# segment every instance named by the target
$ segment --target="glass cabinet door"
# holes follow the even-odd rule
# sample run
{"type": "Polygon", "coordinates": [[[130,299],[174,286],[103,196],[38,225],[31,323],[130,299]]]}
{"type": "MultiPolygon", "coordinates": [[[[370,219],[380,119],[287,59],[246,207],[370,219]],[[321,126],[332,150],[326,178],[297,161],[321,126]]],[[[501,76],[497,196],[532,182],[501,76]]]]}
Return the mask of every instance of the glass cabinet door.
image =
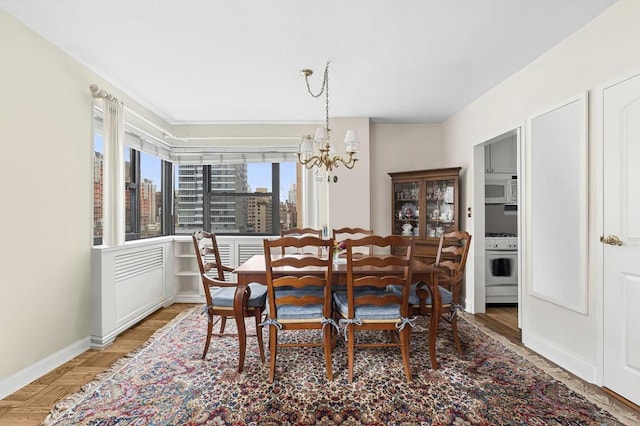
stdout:
{"type": "Polygon", "coordinates": [[[399,182],[394,183],[394,195],[393,210],[394,216],[392,233],[397,235],[412,236],[419,236],[419,220],[420,180],[415,181],[399,182]]]}
{"type": "Polygon", "coordinates": [[[453,179],[445,179],[441,180],[428,180],[426,183],[426,226],[425,237],[439,238],[441,234],[451,232],[457,230],[456,223],[455,192],[454,194],[455,183],[453,179]]]}

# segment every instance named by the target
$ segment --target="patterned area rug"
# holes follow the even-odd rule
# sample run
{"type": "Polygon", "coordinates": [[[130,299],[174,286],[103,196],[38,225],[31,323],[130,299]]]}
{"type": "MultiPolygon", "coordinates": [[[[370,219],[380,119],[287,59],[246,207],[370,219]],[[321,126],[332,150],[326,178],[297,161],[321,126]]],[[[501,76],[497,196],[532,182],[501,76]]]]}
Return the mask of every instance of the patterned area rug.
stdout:
{"type": "MultiPolygon", "coordinates": [[[[333,356],[335,379],[327,383],[321,348],[282,349],[279,353],[275,383],[267,384],[268,363],[261,364],[255,338],[249,338],[244,374],[236,373],[237,345],[234,338],[214,338],[206,360],[200,359],[205,337],[206,317],[199,314],[201,308],[190,308],[158,332],[143,348],[117,363],[97,380],[85,386],[81,392],[59,403],[45,421],[45,425],[245,425],[340,425],[606,425],[635,424],[639,419],[632,413],[618,412],[606,401],[594,401],[549,374],[524,357],[526,350],[513,345],[509,348],[492,333],[475,324],[472,315],[458,322],[465,352],[461,357],[454,349],[448,324],[442,323],[438,343],[439,370],[430,368],[426,334],[417,333],[412,336],[411,355],[413,382],[405,383],[399,349],[357,349],[353,384],[348,384],[345,344],[339,341],[333,356]]],[[[415,331],[427,330],[427,322],[420,319],[415,331]]],[[[291,332],[280,335],[295,338],[291,332]]],[[[368,335],[364,339],[381,336],[368,335]]]]}

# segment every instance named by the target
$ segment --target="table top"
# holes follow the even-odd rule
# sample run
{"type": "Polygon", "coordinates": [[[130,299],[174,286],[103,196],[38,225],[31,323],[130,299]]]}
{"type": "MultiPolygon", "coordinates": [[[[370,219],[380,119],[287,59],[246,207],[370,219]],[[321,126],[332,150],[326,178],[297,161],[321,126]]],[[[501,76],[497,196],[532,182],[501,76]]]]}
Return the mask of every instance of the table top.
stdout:
{"type": "MultiPolygon", "coordinates": [[[[266,273],[265,257],[262,253],[258,255],[255,255],[239,266],[233,272],[237,274],[251,274],[266,273]]],[[[414,275],[417,274],[435,274],[439,272],[439,269],[433,266],[414,260],[412,271],[414,275]]],[[[325,268],[309,266],[303,269],[282,267],[277,269],[285,273],[287,269],[310,272],[317,271],[321,272],[325,268]]],[[[346,274],[347,270],[346,262],[337,264],[333,263],[333,273],[346,274]]],[[[274,255],[273,258],[283,257],[281,255],[274,255]]],[[[302,257],[304,255],[287,255],[290,256],[298,256],[302,257]]],[[[366,270],[366,267],[362,267],[361,270],[366,270]]]]}

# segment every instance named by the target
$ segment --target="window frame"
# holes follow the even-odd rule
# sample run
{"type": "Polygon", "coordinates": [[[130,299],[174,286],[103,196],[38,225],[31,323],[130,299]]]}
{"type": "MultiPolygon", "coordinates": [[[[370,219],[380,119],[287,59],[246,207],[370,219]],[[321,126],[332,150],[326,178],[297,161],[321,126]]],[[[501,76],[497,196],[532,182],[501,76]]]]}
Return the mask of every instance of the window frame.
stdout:
{"type": "MultiPolygon", "coordinates": [[[[162,201],[161,210],[162,217],[160,222],[161,230],[159,235],[141,236],[141,211],[140,204],[141,200],[140,191],[142,178],[141,173],[141,151],[126,145],[124,146],[130,150],[130,158],[129,171],[131,178],[131,183],[125,182],[125,190],[129,191],[131,231],[125,233],[125,241],[130,241],[154,238],[170,235],[167,231],[171,229],[166,220],[166,211],[170,213],[170,219],[173,215],[172,209],[166,208],[167,204],[167,199],[171,200],[173,196],[173,187],[165,185],[166,178],[167,174],[172,181],[172,163],[169,162],[159,157],[154,157],[160,159],[161,169],[160,183],[162,188],[160,192],[162,201]]],[[[146,153],[148,156],[153,154],[146,153]]]]}
{"type": "MultiPolygon", "coordinates": [[[[202,167],[203,185],[202,193],[203,229],[212,230],[211,204],[214,197],[228,197],[236,199],[245,199],[260,197],[271,198],[271,232],[226,232],[223,230],[215,230],[217,235],[241,236],[271,236],[280,234],[280,202],[281,198],[280,189],[280,162],[266,163],[271,165],[271,192],[233,192],[215,191],[211,186],[211,180],[213,168],[211,164],[198,165],[195,167],[202,167]]],[[[174,227],[173,231],[175,235],[186,235],[190,232],[180,232],[174,227]]],[[[174,191],[172,183],[172,191],[174,191]]]]}

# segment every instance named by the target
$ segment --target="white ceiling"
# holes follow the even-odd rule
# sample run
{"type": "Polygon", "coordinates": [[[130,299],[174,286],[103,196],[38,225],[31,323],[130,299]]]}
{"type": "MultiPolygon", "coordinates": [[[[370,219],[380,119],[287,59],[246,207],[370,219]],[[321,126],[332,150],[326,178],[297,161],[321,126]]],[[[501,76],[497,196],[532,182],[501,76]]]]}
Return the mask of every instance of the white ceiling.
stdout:
{"type": "Polygon", "coordinates": [[[309,68],[315,71],[310,81],[313,92],[320,90],[325,62],[330,61],[330,113],[332,117],[369,117],[376,122],[441,122],[592,20],[617,0],[187,0],[0,0],[0,7],[137,100],[171,122],[304,122],[324,120],[324,101],[309,96],[300,69],[309,68]]]}

